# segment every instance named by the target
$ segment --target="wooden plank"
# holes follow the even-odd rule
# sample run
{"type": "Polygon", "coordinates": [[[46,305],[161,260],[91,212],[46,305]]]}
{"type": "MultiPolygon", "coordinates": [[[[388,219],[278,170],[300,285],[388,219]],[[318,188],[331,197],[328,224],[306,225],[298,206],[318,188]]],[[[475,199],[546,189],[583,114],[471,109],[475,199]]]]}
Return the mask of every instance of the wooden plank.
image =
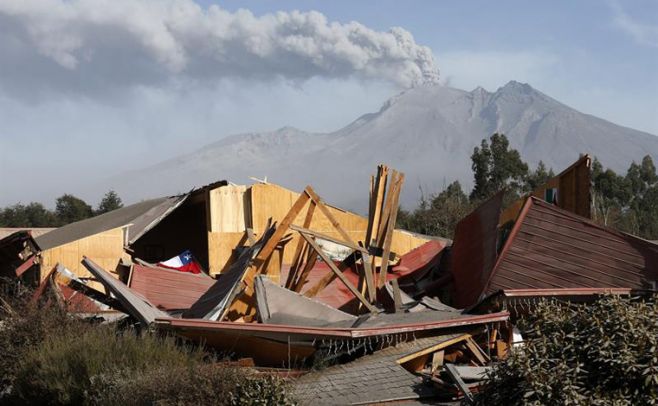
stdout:
{"type": "MultiPolygon", "coordinates": [[[[283,238],[305,204],[306,204],[310,197],[309,193],[302,193],[278,226],[271,238],[270,238],[254,260],[253,269],[256,270],[263,264],[264,260],[268,258],[279,243],[279,241],[283,238]]],[[[255,271],[248,273],[252,280],[255,275],[255,271]]]]}
{"type": "Polygon", "coordinates": [[[399,365],[407,362],[415,358],[432,353],[433,352],[444,349],[455,344],[466,340],[472,336],[469,334],[464,334],[447,340],[426,348],[405,356],[401,358],[396,361],[399,365]]]}
{"type": "Polygon", "coordinates": [[[310,272],[316,263],[317,259],[317,255],[314,250],[309,247],[307,254],[307,257],[305,265],[295,285],[293,291],[300,292],[303,287],[310,272]]]}
{"type": "Polygon", "coordinates": [[[400,290],[397,279],[393,279],[392,282],[394,303],[395,313],[401,312],[401,307],[402,303],[400,290]]]}
{"type": "Polygon", "coordinates": [[[344,241],[350,242],[353,246],[357,246],[350,236],[342,227],[338,221],[333,215],[329,209],[324,204],[321,199],[314,191],[310,186],[306,186],[305,193],[308,194],[315,203],[320,210],[344,239],[344,241]]]}
{"type": "Polygon", "coordinates": [[[444,354],[445,354],[444,350],[440,350],[433,353],[432,360],[431,373],[433,374],[443,366],[444,360],[444,354]]]}
{"type": "MultiPolygon", "coordinates": [[[[313,297],[319,292],[323,289],[337,277],[333,272],[329,272],[312,287],[303,293],[305,297],[313,297]]],[[[338,269],[342,272],[351,267],[355,262],[355,257],[354,252],[345,258],[338,266],[338,269]]]]}
{"type": "Polygon", "coordinates": [[[290,266],[288,276],[286,281],[284,285],[287,289],[291,289],[295,286],[299,276],[299,271],[305,263],[305,259],[307,258],[309,249],[308,245],[301,238],[298,240],[301,247],[299,255],[297,255],[293,262],[290,266]]]}
{"type": "MultiPolygon", "coordinates": [[[[301,265],[300,259],[303,258],[302,254],[302,250],[306,245],[302,239],[298,239],[293,257],[292,264],[285,286],[289,288],[297,278],[297,274],[301,265]]],[[[316,205],[312,200],[309,203],[309,204],[303,224],[303,228],[308,229],[311,225],[316,205]]],[[[295,225],[291,225],[292,228],[295,225]]]]}
{"type": "Polygon", "coordinates": [[[391,197],[391,205],[389,214],[389,218],[387,222],[386,233],[383,245],[382,263],[380,269],[379,288],[383,287],[386,281],[386,276],[389,263],[388,259],[390,256],[392,240],[396,222],[399,202],[399,197],[402,185],[404,181],[404,174],[393,171],[393,179],[396,180],[390,191],[391,197]],[[396,179],[396,174],[398,175],[396,179]]]}
{"type": "Polygon", "coordinates": [[[379,233],[380,224],[385,193],[388,174],[388,167],[384,165],[379,165],[377,176],[374,181],[373,190],[371,194],[372,205],[372,210],[369,216],[370,217],[369,228],[367,232],[366,241],[367,247],[374,243],[376,244],[376,238],[379,233]]]}
{"type": "Polygon", "coordinates": [[[489,363],[488,357],[470,336],[465,343],[467,347],[476,358],[479,363],[483,366],[489,363]]]}
{"type": "Polygon", "coordinates": [[[452,380],[456,383],[459,388],[464,394],[465,400],[467,404],[474,404],[474,399],[473,395],[468,387],[465,383],[461,378],[458,372],[453,364],[446,364],[445,369],[448,374],[452,380]]]}
{"type": "Polygon", "coordinates": [[[505,340],[499,339],[495,342],[496,349],[496,353],[498,360],[504,360],[506,359],[508,355],[508,351],[509,347],[505,340]]]}
{"type": "Polygon", "coordinates": [[[376,300],[376,285],[374,279],[373,267],[370,256],[361,252],[363,267],[363,275],[365,279],[365,284],[367,288],[369,302],[374,303],[376,300]]]}
{"type": "Polygon", "coordinates": [[[331,270],[360,302],[371,312],[376,312],[379,310],[369,303],[358,290],[343,274],[336,266],[333,262],[316,243],[313,238],[307,235],[302,233],[301,235],[323,260],[327,264],[331,270]]]}

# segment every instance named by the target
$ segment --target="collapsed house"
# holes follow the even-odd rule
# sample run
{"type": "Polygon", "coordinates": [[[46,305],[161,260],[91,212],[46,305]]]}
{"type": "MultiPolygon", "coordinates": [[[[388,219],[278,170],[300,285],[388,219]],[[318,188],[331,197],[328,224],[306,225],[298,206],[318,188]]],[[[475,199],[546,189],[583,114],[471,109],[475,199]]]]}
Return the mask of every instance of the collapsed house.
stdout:
{"type": "Polygon", "coordinates": [[[381,165],[371,178],[367,218],[330,206],[309,185],[299,194],[273,184],[234,185],[222,180],[181,195],[144,201],[34,237],[28,232],[18,232],[0,240],[0,266],[4,275],[40,282],[35,298],[50,289],[72,314],[112,321],[123,318],[138,327],[172,334],[214,349],[226,356],[249,359],[248,363],[271,371],[295,371],[294,393],[302,403],[349,404],[398,401],[470,399],[481,387],[491,362],[503,360],[520,339],[511,322],[519,313],[516,304],[548,296],[586,301],[601,293],[656,292],[658,248],[653,243],[598,225],[591,219],[590,158],[586,155],[537,190],[503,210],[503,193],[495,195],[459,222],[452,240],[422,236],[394,228],[404,175],[381,165]],[[195,263],[194,274],[167,259],[184,257],[195,263]]]}

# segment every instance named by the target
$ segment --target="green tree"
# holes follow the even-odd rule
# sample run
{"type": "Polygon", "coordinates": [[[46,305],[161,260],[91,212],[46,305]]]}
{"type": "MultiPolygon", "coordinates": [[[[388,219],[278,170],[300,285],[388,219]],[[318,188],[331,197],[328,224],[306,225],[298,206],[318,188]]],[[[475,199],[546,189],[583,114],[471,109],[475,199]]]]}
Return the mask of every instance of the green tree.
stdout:
{"type": "Polygon", "coordinates": [[[527,176],[525,181],[525,185],[524,190],[529,193],[533,191],[547,182],[547,181],[555,176],[552,169],[547,169],[543,161],[539,161],[537,168],[533,171],[530,171],[527,176]]]}
{"type": "Polygon", "coordinates": [[[604,225],[612,226],[619,222],[625,207],[629,201],[631,196],[631,189],[626,179],[610,169],[604,170],[601,163],[596,157],[592,164],[593,195],[594,215],[594,219],[604,225]]]}
{"type": "Polygon", "coordinates": [[[459,182],[455,181],[449,185],[440,193],[429,198],[422,197],[418,208],[410,213],[403,210],[398,216],[398,226],[416,232],[424,234],[445,237],[452,237],[456,224],[470,211],[471,205],[459,182]]]}
{"type": "Polygon", "coordinates": [[[647,238],[654,239],[658,238],[658,210],[656,207],[658,204],[658,177],[655,166],[651,157],[647,155],[643,159],[641,164],[632,163],[627,172],[625,179],[629,193],[628,198],[627,207],[623,207],[623,214],[619,222],[619,228],[625,231],[647,238]]]}
{"type": "Polygon", "coordinates": [[[66,194],[56,199],[55,213],[61,224],[66,224],[82,220],[93,216],[93,212],[92,207],[82,200],[70,194],[66,194]]]}
{"type": "Polygon", "coordinates": [[[471,158],[474,177],[474,187],[470,195],[471,201],[482,201],[492,196],[497,192],[504,189],[508,191],[509,201],[517,198],[523,191],[528,173],[528,165],[522,161],[518,151],[509,147],[509,141],[504,134],[494,133],[488,143],[486,139],[481,142],[480,147],[475,147],[471,158]]]}
{"type": "Polygon", "coordinates": [[[121,199],[118,195],[114,190],[109,190],[104,196],[100,202],[97,209],[95,213],[97,215],[112,211],[124,207],[121,199]]]}
{"type": "Polygon", "coordinates": [[[19,203],[0,210],[0,226],[7,227],[49,227],[56,226],[58,222],[54,214],[43,206],[41,203],[33,202],[25,205],[19,203]]]}

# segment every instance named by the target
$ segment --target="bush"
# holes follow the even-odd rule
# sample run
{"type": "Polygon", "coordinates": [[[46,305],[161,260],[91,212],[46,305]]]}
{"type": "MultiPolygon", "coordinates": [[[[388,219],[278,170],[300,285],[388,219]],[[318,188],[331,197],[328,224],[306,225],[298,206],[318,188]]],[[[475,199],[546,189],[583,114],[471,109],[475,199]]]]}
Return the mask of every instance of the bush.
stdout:
{"type": "Polygon", "coordinates": [[[239,368],[208,364],[199,364],[188,368],[180,366],[173,368],[165,368],[159,367],[135,373],[120,372],[112,374],[105,374],[95,377],[88,397],[88,403],[102,405],[184,405],[193,404],[216,405],[284,405],[293,404],[287,392],[287,387],[280,378],[258,376],[239,368]]]}
{"type": "Polygon", "coordinates": [[[29,304],[27,293],[13,298],[8,305],[5,298],[0,303],[0,368],[1,373],[0,404],[28,404],[169,405],[189,404],[240,405],[291,404],[286,385],[280,379],[258,375],[245,370],[213,363],[214,359],[201,350],[183,346],[173,338],[147,334],[137,335],[132,330],[122,331],[110,325],[94,325],[70,316],[56,305],[49,305],[47,300],[39,306],[29,304]]]}
{"type": "Polygon", "coordinates": [[[81,332],[74,330],[62,331],[58,334],[46,337],[42,343],[24,356],[20,362],[14,385],[15,392],[18,397],[29,402],[57,404],[81,404],[85,398],[85,393],[93,378],[99,375],[124,371],[128,376],[153,368],[173,368],[188,367],[201,361],[201,353],[188,351],[178,348],[172,338],[161,338],[148,334],[139,336],[130,332],[117,332],[113,327],[98,325],[81,332]]]}
{"type": "Polygon", "coordinates": [[[44,303],[40,307],[30,303],[30,291],[15,286],[11,296],[3,295],[0,299],[0,330],[0,400],[12,391],[14,381],[20,369],[20,363],[30,352],[32,348],[41,344],[47,336],[55,336],[64,331],[70,330],[81,331],[88,326],[82,321],[70,318],[66,313],[57,306],[44,303]]]}
{"type": "Polygon", "coordinates": [[[649,301],[635,301],[618,297],[607,296],[590,305],[576,305],[552,301],[542,301],[529,317],[519,323],[526,339],[524,347],[512,352],[507,361],[494,366],[487,388],[477,398],[477,403],[484,405],[554,404],[595,405],[624,404],[658,404],[658,307],[655,298],[649,301]]]}

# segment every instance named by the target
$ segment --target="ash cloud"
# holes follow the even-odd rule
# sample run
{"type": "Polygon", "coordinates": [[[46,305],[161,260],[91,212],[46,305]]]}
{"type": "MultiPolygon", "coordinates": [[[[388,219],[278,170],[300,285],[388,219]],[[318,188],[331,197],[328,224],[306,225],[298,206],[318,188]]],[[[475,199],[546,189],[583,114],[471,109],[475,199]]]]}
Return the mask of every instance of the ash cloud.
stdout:
{"type": "Polygon", "coordinates": [[[230,12],[215,5],[205,8],[189,0],[0,0],[0,88],[15,96],[29,97],[52,91],[59,94],[63,92],[95,97],[128,88],[155,87],[193,82],[201,83],[233,78],[268,82],[281,79],[294,82],[303,82],[313,77],[382,80],[404,87],[438,82],[439,73],[430,48],[417,44],[409,31],[396,27],[386,32],[373,30],[357,22],[341,23],[328,21],[320,12],[281,12],[257,16],[247,10],[230,12]]]}

